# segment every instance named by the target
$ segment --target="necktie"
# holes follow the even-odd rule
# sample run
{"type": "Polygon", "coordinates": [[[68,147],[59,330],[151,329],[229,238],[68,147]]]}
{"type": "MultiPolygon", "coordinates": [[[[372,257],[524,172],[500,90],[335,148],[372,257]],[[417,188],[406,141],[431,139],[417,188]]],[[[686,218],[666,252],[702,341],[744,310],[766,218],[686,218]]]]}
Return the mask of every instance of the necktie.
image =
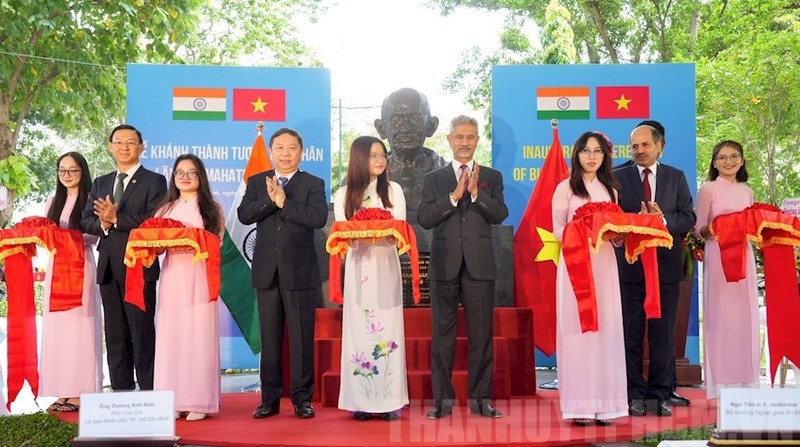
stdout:
{"type": "Polygon", "coordinates": [[[646,168],[642,171],[644,175],[643,185],[645,200],[648,202],[652,201],[652,193],[650,184],[649,180],[649,176],[652,171],[648,168],[646,168]]]}
{"type": "Polygon", "coordinates": [[[124,179],[129,175],[125,173],[120,173],[118,176],[116,185],[114,191],[113,195],[113,199],[114,203],[119,203],[122,197],[125,187],[124,183],[124,179]]]}
{"type": "Polygon", "coordinates": [[[467,183],[464,184],[464,188],[463,193],[458,203],[459,208],[466,209],[469,205],[471,201],[471,196],[468,190],[467,184],[469,180],[469,176],[468,167],[465,163],[460,166],[459,180],[463,176],[466,171],[467,175],[467,183]]]}
{"type": "Polygon", "coordinates": [[[284,188],[288,182],[290,180],[286,177],[280,176],[282,177],[279,177],[278,181],[281,187],[284,188]]]}

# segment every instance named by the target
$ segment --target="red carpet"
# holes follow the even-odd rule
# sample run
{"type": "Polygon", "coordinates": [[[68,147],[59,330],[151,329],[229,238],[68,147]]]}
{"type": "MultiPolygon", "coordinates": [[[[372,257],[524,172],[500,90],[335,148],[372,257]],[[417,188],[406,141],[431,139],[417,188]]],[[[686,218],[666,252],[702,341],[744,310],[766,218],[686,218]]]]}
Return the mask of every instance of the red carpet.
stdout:
{"type": "MultiPolygon", "coordinates": [[[[424,418],[429,406],[417,400],[403,410],[400,420],[389,422],[378,419],[362,422],[354,421],[347,412],[328,407],[316,406],[316,418],[304,421],[294,417],[290,401],[283,398],[281,415],[257,421],[250,416],[260,401],[259,393],[223,394],[221,413],[198,422],[177,421],[176,430],[182,444],[209,446],[385,446],[389,445],[408,446],[458,445],[483,446],[585,446],[593,442],[614,442],[640,439],[644,434],[673,429],[701,426],[717,422],[716,401],[705,401],[705,390],[686,388],[679,391],[693,401],[689,408],[673,408],[673,417],[651,416],[619,419],[610,427],[573,427],[569,422],[560,419],[557,391],[540,391],[536,396],[497,401],[495,406],[506,415],[500,419],[487,419],[471,415],[466,407],[455,407],[452,417],[434,421],[424,418]]],[[[64,421],[77,422],[77,413],[62,414],[64,421]]]]}

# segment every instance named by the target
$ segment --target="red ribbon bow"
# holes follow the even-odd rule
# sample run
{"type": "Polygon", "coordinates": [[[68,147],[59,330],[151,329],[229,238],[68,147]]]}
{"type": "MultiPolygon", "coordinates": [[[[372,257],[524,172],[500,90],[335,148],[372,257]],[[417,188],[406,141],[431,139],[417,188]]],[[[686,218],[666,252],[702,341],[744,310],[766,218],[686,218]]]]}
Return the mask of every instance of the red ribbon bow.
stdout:
{"type": "Polygon", "coordinates": [[[0,259],[5,259],[8,309],[8,409],[17,396],[26,379],[31,387],[34,397],[38,396],[38,374],[37,331],[35,321],[35,307],[33,285],[32,259],[36,254],[36,244],[45,247],[53,254],[53,269],[49,311],[69,310],[82,304],[84,264],[84,241],[80,231],[59,228],[51,219],[34,216],[25,218],[12,228],[0,230],[0,259]]]}
{"type": "Polygon", "coordinates": [[[415,234],[412,227],[405,221],[393,219],[390,211],[377,208],[360,209],[350,221],[337,221],[333,223],[326,244],[326,249],[330,256],[329,261],[329,296],[331,301],[338,304],[343,304],[341,280],[341,260],[349,249],[349,240],[354,239],[363,239],[393,237],[397,240],[398,255],[402,255],[408,251],[412,270],[412,287],[414,303],[418,304],[421,298],[419,287],[420,282],[418,253],[415,234]],[[364,217],[385,217],[381,220],[375,220],[355,219],[360,215],[364,217]],[[388,219],[384,218],[388,215],[388,219]]]}
{"type": "Polygon", "coordinates": [[[749,240],[761,247],[764,262],[765,294],[768,301],[767,312],[767,326],[770,357],[771,378],[773,385],[778,366],[784,356],[796,364],[800,364],[800,340],[797,336],[795,326],[800,318],[800,295],[798,285],[793,246],[800,245],[800,221],[797,217],[783,213],[779,208],[769,204],[756,203],[739,212],[717,216],[709,227],[711,234],[715,236],[719,244],[723,269],[727,282],[737,282],[746,276],[746,245],[749,240]]]}
{"type": "Polygon", "coordinates": [[[660,318],[660,302],[659,283],[656,247],[671,247],[673,240],[660,217],[647,214],[624,213],[618,205],[610,202],[590,202],[577,209],[572,219],[565,228],[562,243],[562,253],[578,304],[578,309],[582,332],[599,331],[595,284],[592,268],[590,252],[597,253],[604,242],[604,235],[609,232],[620,234],[627,234],[625,241],[625,254],[627,262],[632,263],[641,255],[645,275],[646,295],[644,307],[647,318],[660,318]]]}
{"type": "Polygon", "coordinates": [[[220,244],[219,237],[201,228],[193,228],[185,227],[181,222],[167,218],[152,218],[145,220],[138,228],[131,230],[126,248],[124,262],[128,269],[126,276],[126,286],[125,301],[131,303],[144,310],[145,306],[143,293],[144,283],[144,267],[149,267],[154,263],[160,249],[191,250],[195,252],[193,261],[205,260],[209,295],[209,301],[216,301],[220,292],[220,244]]]}

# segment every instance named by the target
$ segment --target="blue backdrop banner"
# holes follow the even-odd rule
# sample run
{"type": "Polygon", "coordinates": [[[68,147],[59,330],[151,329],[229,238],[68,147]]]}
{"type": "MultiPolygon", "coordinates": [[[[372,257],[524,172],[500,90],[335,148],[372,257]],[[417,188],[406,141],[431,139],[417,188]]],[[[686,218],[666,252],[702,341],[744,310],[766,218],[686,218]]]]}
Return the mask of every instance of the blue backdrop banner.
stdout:
{"type": "MultiPolygon", "coordinates": [[[[599,130],[609,136],[614,145],[616,165],[631,159],[630,133],[638,123],[646,119],[658,120],[666,129],[666,144],[660,161],[684,171],[692,193],[696,192],[696,117],[695,68],[693,64],[625,64],[619,65],[576,65],[494,66],[492,78],[492,99],[493,167],[503,172],[506,200],[510,213],[505,223],[517,228],[552,142],[551,119],[557,119],[564,155],[569,166],[572,144],[584,131],[599,130]]],[[[697,290],[695,286],[686,349],[687,357],[694,363],[699,363],[697,290]]],[[[552,365],[554,360],[540,357],[536,365],[552,365]]]]}
{"type": "MultiPolygon", "coordinates": [[[[144,166],[170,177],[174,161],[179,154],[194,153],[205,162],[214,196],[228,216],[256,136],[256,122],[263,121],[265,140],[279,127],[295,128],[303,136],[305,148],[301,168],[325,180],[330,186],[330,74],[327,69],[305,68],[281,68],[130,64],[128,68],[127,93],[127,122],[140,129],[147,145],[141,159],[144,166]]],[[[220,327],[222,368],[258,368],[258,361],[247,346],[220,299],[220,327]]]]}

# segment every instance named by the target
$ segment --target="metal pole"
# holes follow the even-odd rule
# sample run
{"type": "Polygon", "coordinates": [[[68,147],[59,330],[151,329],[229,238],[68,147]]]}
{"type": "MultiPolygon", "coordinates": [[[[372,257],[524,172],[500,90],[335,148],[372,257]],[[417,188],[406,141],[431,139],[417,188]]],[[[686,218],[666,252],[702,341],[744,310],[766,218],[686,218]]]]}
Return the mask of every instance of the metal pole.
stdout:
{"type": "Polygon", "coordinates": [[[343,135],[342,112],[342,100],[343,99],[339,98],[339,164],[338,181],[338,185],[340,188],[342,184],[343,164],[343,144],[342,139],[343,135]]]}

